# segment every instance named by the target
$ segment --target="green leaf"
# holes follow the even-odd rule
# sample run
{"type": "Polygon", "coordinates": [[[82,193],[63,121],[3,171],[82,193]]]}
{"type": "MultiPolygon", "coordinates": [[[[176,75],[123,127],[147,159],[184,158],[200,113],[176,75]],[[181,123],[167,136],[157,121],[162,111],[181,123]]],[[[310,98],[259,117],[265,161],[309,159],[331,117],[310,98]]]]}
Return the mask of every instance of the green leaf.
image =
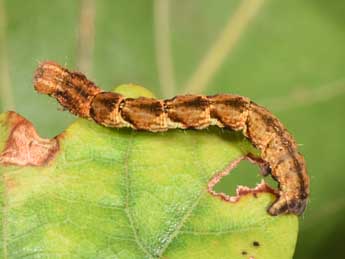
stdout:
{"type": "MultiPolygon", "coordinates": [[[[202,131],[192,131],[174,130],[164,133],[135,132],[129,129],[111,129],[102,127],[92,122],[80,119],[74,123],[59,137],[60,149],[54,159],[46,166],[4,166],[0,167],[3,209],[2,214],[2,234],[0,250],[4,258],[188,258],[292,258],[297,236],[298,226],[297,216],[291,215],[272,217],[266,211],[267,206],[275,199],[270,193],[249,194],[241,196],[239,201],[231,204],[208,192],[208,182],[231,161],[243,156],[252,149],[251,145],[238,133],[213,128],[202,131]]],[[[8,113],[0,116],[0,148],[3,149],[10,131],[13,136],[13,129],[8,121],[8,113]]],[[[118,87],[117,92],[128,93],[133,97],[140,95],[150,95],[145,89],[131,85],[118,87]]]]}

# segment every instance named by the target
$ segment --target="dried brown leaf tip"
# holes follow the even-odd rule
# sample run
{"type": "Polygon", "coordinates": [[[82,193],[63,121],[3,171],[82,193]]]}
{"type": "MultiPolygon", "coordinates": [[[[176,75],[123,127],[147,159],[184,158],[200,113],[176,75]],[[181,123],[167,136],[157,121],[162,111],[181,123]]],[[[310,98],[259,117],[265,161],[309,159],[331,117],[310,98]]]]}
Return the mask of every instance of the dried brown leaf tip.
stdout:
{"type": "Polygon", "coordinates": [[[49,139],[44,139],[39,136],[31,123],[21,116],[14,112],[9,112],[5,123],[9,126],[9,136],[3,150],[0,154],[0,165],[33,166],[40,166],[47,165],[56,155],[59,149],[59,142],[57,138],[49,139]]]}
{"type": "Polygon", "coordinates": [[[267,171],[279,184],[279,192],[277,200],[268,208],[268,212],[272,215],[291,213],[299,215],[303,213],[307,203],[309,194],[309,180],[303,156],[298,152],[295,140],[278,119],[269,111],[253,102],[249,98],[231,94],[220,94],[212,96],[196,95],[177,96],[171,99],[163,100],[141,97],[136,99],[126,98],[120,94],[104,92],[82,74],[78,72],[71,72],[57,64],[53,62],[44,62],[37,68],[34,78],[35,89],[40,93],[47,94],[56,98],[61,105],[75,115],[93,120],[97,123],[107,127],[130,127],[136,130],[142,130],[154,132],[160,132],[178,128],[187,129],[203,129],[213,125],[235,131],[241,131],[255,147],[261,151],[261,158],[267,167],[267,171]]]}

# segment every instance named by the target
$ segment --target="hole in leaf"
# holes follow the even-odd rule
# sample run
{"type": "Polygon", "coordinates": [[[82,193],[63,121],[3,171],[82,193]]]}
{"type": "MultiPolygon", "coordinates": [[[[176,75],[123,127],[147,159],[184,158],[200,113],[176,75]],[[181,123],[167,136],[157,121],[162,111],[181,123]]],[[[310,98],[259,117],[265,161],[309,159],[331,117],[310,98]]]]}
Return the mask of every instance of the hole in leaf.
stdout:
{"type": "MultiPolygon", "coordinates": [[[[229,174],[221,178],[219,182],[213,187],[213,191],[217,193],[224,193],[231,196],[236,196],[236,190],[238,185],[246,186],[250,188],[255,188],[256,185],[262,181],[263,177],[261,174],[259,166],[252,163],[247,160],[242,160],[229,174]]],[[[270,175],[264,178],[265,182],[272,188],[277,189],[277,182],[273,180],[270,175]]]]}

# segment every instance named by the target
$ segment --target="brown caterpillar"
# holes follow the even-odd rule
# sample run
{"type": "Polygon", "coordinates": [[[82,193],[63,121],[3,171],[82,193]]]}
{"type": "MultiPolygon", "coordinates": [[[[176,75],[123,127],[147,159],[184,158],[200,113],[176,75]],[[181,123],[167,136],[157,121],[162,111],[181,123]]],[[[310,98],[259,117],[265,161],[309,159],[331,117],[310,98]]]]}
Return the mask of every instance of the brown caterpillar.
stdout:
{"type": "Polygon", "coordinates": [[[261,157],[267,164],[268,171],[279,184],[279,198],[267,209],[272,216],[286,213],[302,214],[306,206],[309,194],[309,181],[303,156],[297,150],[297,144],[291,135],[282,124],[272,113],[245,97],[229,94],[221,94],[212,96],[194,95],[177,96],[171,99],[163,100],[141,97],[134,99],[125,97],[119,94],[111,92],[104,92],[82,74],[78,72],[71,72],[57,64],[53,62],[42,62],[36,71],[34,78],[35,89],[39,92],[55,97],[61,105],[72,113],[83,118],[92,119],[97,123],[107,127],[130,127],[137,130],[160,132],[178,128],[185,129],[203,129],[212,125],[237,131],[241,130],[246,137],[261,151],[261,157]]]}

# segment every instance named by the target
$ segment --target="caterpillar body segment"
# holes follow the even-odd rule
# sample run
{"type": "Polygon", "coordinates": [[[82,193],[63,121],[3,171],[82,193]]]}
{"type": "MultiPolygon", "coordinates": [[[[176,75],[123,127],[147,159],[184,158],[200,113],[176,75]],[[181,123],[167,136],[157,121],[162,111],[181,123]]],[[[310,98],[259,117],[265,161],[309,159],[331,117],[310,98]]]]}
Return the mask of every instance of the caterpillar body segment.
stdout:
{"type": "Polygon", "coordinates": [[[117,128],[130,127],[134,129],[155,132],[161,132],[176,128],[187,129],[203,129],[212,125],[237,131],[241,131],[251,142],[256,147],[261,151],[261,158],[268,165],[270,174],[279,184],[279,198],[268,208],[268,212],[272,215],[291,213],[298,215],[302,214],[307,204],[309,193],[309,180],[304,159],[297,149],[297,144],[292,136],[275,116],[266,109],[256,104],[246,97],[229,94],[220,94],[212,96],[194,95],[177,96],[171,99],[163,100],[143,97],[135,98],[126,98],[120,94],[111,92],[104,92],[82,74],[78,72],[71,72],[57,64],[53,62],[44,62],[37,68],[34,78],[35,89],[39,92],[55,97],[61,105],[75,115],[93,120],[100,125],[117,128]]]}

